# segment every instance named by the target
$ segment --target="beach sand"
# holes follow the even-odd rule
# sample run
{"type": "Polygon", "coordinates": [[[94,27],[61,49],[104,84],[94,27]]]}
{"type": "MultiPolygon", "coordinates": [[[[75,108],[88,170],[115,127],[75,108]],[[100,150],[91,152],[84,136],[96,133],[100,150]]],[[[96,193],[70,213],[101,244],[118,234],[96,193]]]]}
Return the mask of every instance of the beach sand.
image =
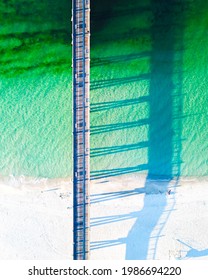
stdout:
{"type": "MultiPolygon", "coordinates": [[[[182,179],[178,182],[174,180],[170,181],[147,181],[145,176],[131,175],[127,175],[105,180],[98,180],[91,183],[91,204],[90,208],[91,226],[90,232],[91,250],[91,259],[95,260],[156,259],[160,260],[179,259],[208,259],[208,240],[207,236],[208,220],[208,196],[207,179],[182,179]]],[[[17,178],[1,179],[0,190],[0,259],[29,260],[53,259],[60,260],[73,258],[72,246],[73,242],[72,238],[72,183],[70,179],[64,180],[38,180],[31,178],[17,178]]]]}

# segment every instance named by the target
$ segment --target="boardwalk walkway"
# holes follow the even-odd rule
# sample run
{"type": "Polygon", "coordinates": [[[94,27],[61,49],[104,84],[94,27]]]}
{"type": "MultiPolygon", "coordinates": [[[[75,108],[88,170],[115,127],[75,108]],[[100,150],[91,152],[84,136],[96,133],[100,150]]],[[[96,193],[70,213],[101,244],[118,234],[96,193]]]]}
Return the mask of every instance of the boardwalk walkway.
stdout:
{"type": "Polygon", "coordinates": [[[89,182],[90,178],[89,165],[89,155],[90,151],[89,136],[89,86],[90,36],[90,2],[87,0],[73,0],[73,15],[72,19],[73,23],[73,148],[74,164],[73,175],[74,197],[74,259],[79,259],[81,260],[89,258],[89,215],[88,211],[89,205],[89,182]]]}

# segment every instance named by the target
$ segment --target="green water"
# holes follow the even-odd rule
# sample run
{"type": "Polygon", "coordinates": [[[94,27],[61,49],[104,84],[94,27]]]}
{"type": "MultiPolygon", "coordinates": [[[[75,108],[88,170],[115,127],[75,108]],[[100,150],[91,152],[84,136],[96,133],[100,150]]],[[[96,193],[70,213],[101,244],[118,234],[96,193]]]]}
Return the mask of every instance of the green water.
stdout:
{"type": "Polygon", "coordinates": [[[0,117],[1,121],[0,166],[1,173],[4,175],[12,174],[17,175],[23,174],[29,176],[52,177],[64,177],[69,175],[71,171],[71,141],[72,131],[71,110],[71,44],[70,32],[71,28],[70,23],[70,5],[65,1],[43,1],[37,4],[37,1],[17,1],[6,1],[11,3],[11,6],[5,5],[2,13],[3,23],[1,27],[0,43],[1,61],[0,67],[1,75],[1,81],[0,104],[2,109],[0,117]]]}
{"type": "MultiPolygon", "coordinates": [[[[207,176],[207,95],[208,87],[206,82],[208,49],[207,42],[208,12],[208,3],[202,0],[186,1],[140,1],[132,1],[117,0],[98,3],[92,1],[91,48],[91,162],[92,178],[100,178],[136,172],[148,173],[150,177],[203,176],[207,176]]],[[[9,1],[0,2],[0,19],[1,23],[0,34],[0,122],[0,174],[5,175],[13,174],[40,177],[64,177],[71,176],[72,164],[72,121],[71,58],[71,7],[68,0],[58,1],[43,0],[40,4],[31,0],[9,1]]]]}

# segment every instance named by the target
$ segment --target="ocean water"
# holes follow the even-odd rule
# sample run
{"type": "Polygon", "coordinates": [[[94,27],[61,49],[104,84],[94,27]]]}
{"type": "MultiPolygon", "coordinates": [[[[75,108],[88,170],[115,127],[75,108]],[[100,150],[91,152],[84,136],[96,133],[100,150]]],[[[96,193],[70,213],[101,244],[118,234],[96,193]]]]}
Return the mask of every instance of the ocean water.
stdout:
{"type": "Polygon", "coordinates": [[[27,176],[56,178],[70,176],[72,167],[72,126],[71,59],[71,26],[70,19],[71,7],[68,1],[43,1],[39,4],[35,1],[23,1],[8,1],[0,6],[1,15],[0,44],[1,59],[0,68],[1,75],[0,88],[0,105],[1,109],[0,116],[1,123],[0,130],[1,134],[0,151],[0,171],[3,176],[11,174],[17,176],[22,175],[27,176]]]}
{"type": "MultiPolygon", "coordinates": [[[[92,2],[91,29],[91,171],[92,179],[129,174],[136,172],[147,173],[150,178],[170,178],[180,176],[207,176],[207,133],[208,129],[207,118],[208,91],[207,80],[208,68],[207,64],[208,52],[207,38],[208,18],[208,3],[202,0],[182,1],[171,0],[167,1],[132,1],[117,0],[113,1],[92,2]]],[[[71,43],[71,8],[70,1],[45,0],[38,4],[33,0],[10,1],[1,1],[0,8],[1,27],[0,32],[0,136],[0,174],[4,176],[10,175],[55,178],[71,176],[72,166],[72,98],[71,43]]]]}

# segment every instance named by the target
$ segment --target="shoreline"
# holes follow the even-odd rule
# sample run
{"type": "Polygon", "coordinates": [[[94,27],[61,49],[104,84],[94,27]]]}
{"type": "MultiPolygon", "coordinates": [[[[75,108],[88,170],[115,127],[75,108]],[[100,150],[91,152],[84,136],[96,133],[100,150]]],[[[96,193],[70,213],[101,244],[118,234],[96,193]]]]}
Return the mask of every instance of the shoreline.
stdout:
{"type": "MultiPolygon", "coordinates": [[[[150,181],[150,185],[163,191],[147,193],[145,188],[146,175],[124,175],[103,180],[92,181],[91,188],[90,220],[91,228],[91,260],[158,259],[208,259],[208,241],[206,232],[208,225],[208,198],[207,177],[202,179],[194,178],[182,179],[176,187],[175,181],[150,181]],[[166,190],[171,190],[170,194],[166,190]]],[[[0,220],[0,249],[0,259],[13,259],[17,260],[38,259],[54,259],[58,260],[65,259],[72,259],[73,229],[73,203],[72,182],[71,178],[59,179],[53,179],[10,176],[6,178],[0,178],[0,207],[1,211],[0,220]]]]}
{"type": "MultiPolygon", "coordinates": [[[[158,177],[159,178],[147,178],[147,174],[131,173],[133,174],[127,174],[115,176],[104,178],[94,179],[90,181],[90,186],[102,185],[109,186],[113,183],[114,184],[120,188],[125,187],[131,184],[137,184],[140,186],[145,183],[154,184],[155,182],[160,183],[173,183],[177,181],[184,183],[204,183],[208,182],[208,176],[197,177],[191,176],[182,176],[178,178],[174,178],[170,179],[158,177]]],[[[13,187],[25,187],[29,186],[46,187],[54,187],[63,185],[64,186],[68,186],[72,189],[72,177],[60,178],[52,178],[38,177],[26,176],[22,175],[18,176],[11,175],[5,176],[0,176],[0,185],[4,184],[13,187]]]]}

